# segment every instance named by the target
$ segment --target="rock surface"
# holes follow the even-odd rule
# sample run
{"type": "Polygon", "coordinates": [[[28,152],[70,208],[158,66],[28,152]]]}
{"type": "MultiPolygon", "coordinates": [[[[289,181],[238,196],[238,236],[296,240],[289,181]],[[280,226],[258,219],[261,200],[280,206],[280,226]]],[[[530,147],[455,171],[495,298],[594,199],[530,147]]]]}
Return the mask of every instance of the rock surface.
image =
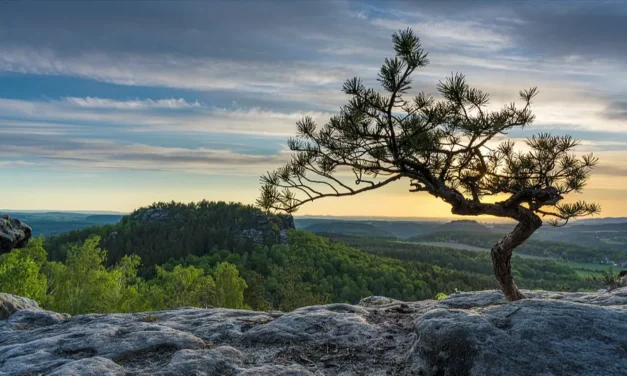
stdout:
{"type": "Polygon", "coordinates": [[[33,311],[40,310],[38,303],[30,299],[10,294],[0,292],[0,320],[7,320],[15,313],[22,310],[29,310],[33,311]]]}
{"type": "Polygon", "coordinates": [[[15,248],[22,248],[27,244],[32,235],[32,229],[27,225],[20,221],[19,219],[13,218],[7,215],[2,215],[0,218],[0,254],[8,252],[15,248]]]}
{"type": "Polygon", "coordinates": [[[366,298],[358,305],[334,304],[301,308],[289,313],[189,308],[149,313],[85,315],[70,317],[40,310],[22,310],[0,325],[0,375],[28,375],[32,374],[77,375],[91,374],[126,375],[463,375],[624,375],[627,368],[627,287],[610,292],[572,293],[524,291],[530,299],[507,304],[499,291],[486,291],[452,295],[441,301],[402,302],[382,297],[366,298]]]}

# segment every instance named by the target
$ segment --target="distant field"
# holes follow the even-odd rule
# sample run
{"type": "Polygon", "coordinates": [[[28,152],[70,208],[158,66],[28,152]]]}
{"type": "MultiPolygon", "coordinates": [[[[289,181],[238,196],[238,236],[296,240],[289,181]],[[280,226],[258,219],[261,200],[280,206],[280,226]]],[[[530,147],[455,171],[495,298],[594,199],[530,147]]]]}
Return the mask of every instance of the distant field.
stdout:
{"type": "Polygon", "coordinates": [[[606,244],[619,245],[625,245],[626,243],[625,238],[622,238],[621,236],[620,240],[618,240],[610,238],[599,238],[600,241],[606,244]]]}
{"type": "MultiPolygon", "coordinates": [[[[569,263],[564,263],[574,270],[582,277],[600,274],[599,273],[604,270],[608,270],[610,267],[609,265],[599,264],[587,263],[567,262],[569,263]]],[[[614,271],[620,270],[620,268],[613,267],[614,271]]]]}
{"type": "MultiPolygon", "coordinates": [[[[444,242],[413,242],[413,243],[422,245],[438,247],[455,249],[460,250],[477,251],[486,252],[490,252],[490,249],[460,243],[444,242]]],[[[514,252],[514,256],[519,256],[524,258],[545,259],[549,259],[549,258],[527,255],[514,252]]]]}
{"type": "MultiPolygon", "coordinates": [[[[598,275],[601,271],[609,269],[610,265],[589,263],[571,262],[562,263],[573,269],[580,277],[585,277],[593,275],[598,275]]],[[[478,247],[466,244],[443,242],[416,242],[416,244],[461,250],[488,252],[490,251],[490,249],[478,247]]],[[[536,256],[532,256],[518,253],[513,254],[524,258],[546,259],[550,259],[536,256]]],[[[614,267],[615,272],[621,269],[620,268],[614,267]]]]}
{"type": "Polygon", "coordinates": [[[418,244],[437,247],[457,249],[461,250],[478,251],[489,252],[490,249],[478,247],[470,245],[458,243],[446,242],[414,242],[418,244]]]}

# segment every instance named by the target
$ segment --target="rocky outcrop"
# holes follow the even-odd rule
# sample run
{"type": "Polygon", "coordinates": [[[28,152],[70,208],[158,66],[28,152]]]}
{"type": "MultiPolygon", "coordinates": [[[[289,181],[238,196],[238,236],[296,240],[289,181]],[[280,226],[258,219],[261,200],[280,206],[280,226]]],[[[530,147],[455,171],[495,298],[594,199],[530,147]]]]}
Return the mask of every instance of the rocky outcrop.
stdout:
{"type": "Polygon", "coordinates": [[[143,208],[138,210],[134,212],[130,215],[131,219],[135,221],[152,222],[156,222],[168,220],[177,219],[181,216],[177,214],[173,215],[169,213],[167,209],[156,207],[151,208],[143,208]]]}
{"type": "Polygon", "coordinates": [[[258,245],[263,245],[267,239],[272,239],[273,243],[278,243],[287,245],[288,241],[287,230],[296,228],[295,227],[292,215],[280,214],[267,214],[260,211],[253,214],[254,224],[252,228],[239,229],[240,235],[251,240],[258,245]]]}
{"type": "Polygon", "coordinates": [[[19,311],[0,326],[0,375],[50,374],[55,375],[103,374],[166,375],[469,375],[625,375],[627,361],[627,287],[609,292],[582,293],[524,292],[533,299],[507,303],[499,291],[487,291],[452,295],[441,301],[402,302],[382,297],[366,298],[358,305],[334,304],[301,308],[289,313],[187,308],[160,312],[129,314],[83,315],[70,318],[45,311],[19,311]]]}
{"type": "Polygon", "coordinates": [[[13,218],[7,215],[2,215],[0,218],[0,254],[8,252],[15,248],[22,248],[27,244],[32,235],[32,229],[27,225],[20,221],[19,219],[13,218]]]}
{"type": "MultiPolygon", "coordinates": [[[[266,213],[258,209],[253,209],[245,220],[238,220],[228,225],[228,233],[232,236],[245,238],[251,240],[255,245],[274,244],[288,244],[288,236],[287,231],[295,228],[294,220],[292,216],[288,214],[276,214],[266,213]],[[243,222],[246,224],[239,224],[243,222]]],[[[165,207],[151,207],[137,210],[130,215],[130,220],[139,222],[154,223],[185,220],[179,212],[172,212],[165,207]]],[[[110,233],[108,240],[114,239],[118,233],[110,233]]]]}
{"type": "Polygon", "coordinates": [[[37,302],[27,298],[5,293],[0,292],[0,320],[7,320],[15,313],[22,310],[40,310],[37,302]]]}

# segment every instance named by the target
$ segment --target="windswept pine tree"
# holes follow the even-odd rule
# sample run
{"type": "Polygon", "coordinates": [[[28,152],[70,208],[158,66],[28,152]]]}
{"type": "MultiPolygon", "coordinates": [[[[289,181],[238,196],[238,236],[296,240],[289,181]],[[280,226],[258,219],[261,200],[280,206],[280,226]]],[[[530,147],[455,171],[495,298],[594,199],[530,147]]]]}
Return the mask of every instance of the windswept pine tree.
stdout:
{"type": "Polygon", "coordinates": [[[579,142],[569,136],[558,136],[542,133],[527,139],[523,150],[510,140],[498,143],[498,139],[511,130],[530,126],[534,119],[530,104],[539,91],[535,87],[519,92],[522,105],[510,104],[497,111],[488,110],[489,95],[470,86],[462,74],[454,74],[437,85],[439,98],[422,92],[408,99],[414,71],[428,64],[427,54],[410,28],[393,34],[395,58],[385,60],[378,77],[385,94],[366,87],[359,78],[348,79],[342,89],[350,98],[345,106],[321,128],[308,116],[297,123],[298,136],[288,141],[290,149],[296,153],[288,164],[262,177],[261,195],[257,203],[261,208],[293,212],[306,203],[328,197],[350,196],[380,188],[401,179],[407,179],[412,192],[425,192],[450,204],[452,214],[467,216],[489,215],[518,221],[513,231],[499,240],[492,248],[491,257],[495,274],[508,301],[525,298],[514,282],[511,270],[512,251],[527,240],[543,223],[541,217],[546,217],[548,223],[557,226],[566,224],[571,218],[598,213],[600,206],[581,201],[564,203],[564,195],[582,191],[597,160],[593,155],[578,156],[573,152],[579,142]]]}

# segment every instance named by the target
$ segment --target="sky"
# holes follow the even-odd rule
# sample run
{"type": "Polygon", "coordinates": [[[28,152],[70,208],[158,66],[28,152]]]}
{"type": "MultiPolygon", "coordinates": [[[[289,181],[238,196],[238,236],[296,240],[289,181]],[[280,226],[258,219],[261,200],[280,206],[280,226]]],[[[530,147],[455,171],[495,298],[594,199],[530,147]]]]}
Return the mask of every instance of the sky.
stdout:
{"type": "MultiPolygon", "coordinates": [[[[432,63],[416,72],[414,90],[434,93],[437,82],[458,71],[465,74],[470,84],[491,94],[492,104],[501,105],[517,99],[519,90],[537,85],[540,92],[532,104],[537,120],[531,128],[508,134],[518,140],[539,132],[572,135],[582,140],[578,153],[594,152],[601,160],[586,190],[575,198],[600,203],[603,217],[627,216],[627,21],[627,3],[594,1],[469,2],[465,1],[212,1],[59,2],[0,2],[0,208],[39,210],[100,210],[128,212],[156,201],[198,201],[204,199],[253,203],[258,194],[259,176],[290,159],[285,140],[295,133],[295,122],[307,115],[324,124],[348,99],[341,91],[343,80],[356,76],[377,88],[376,75],[385,57],[393,56],[391,34],[399,29],[414,28],[432,63]]],[[[425,217],[450,217],[450,209],[443,203],[422,193],[409,193],[408,181],[401,181],[382,190],[348,198],[319,200],[303,207],[298,215],[425,217]]]]}

